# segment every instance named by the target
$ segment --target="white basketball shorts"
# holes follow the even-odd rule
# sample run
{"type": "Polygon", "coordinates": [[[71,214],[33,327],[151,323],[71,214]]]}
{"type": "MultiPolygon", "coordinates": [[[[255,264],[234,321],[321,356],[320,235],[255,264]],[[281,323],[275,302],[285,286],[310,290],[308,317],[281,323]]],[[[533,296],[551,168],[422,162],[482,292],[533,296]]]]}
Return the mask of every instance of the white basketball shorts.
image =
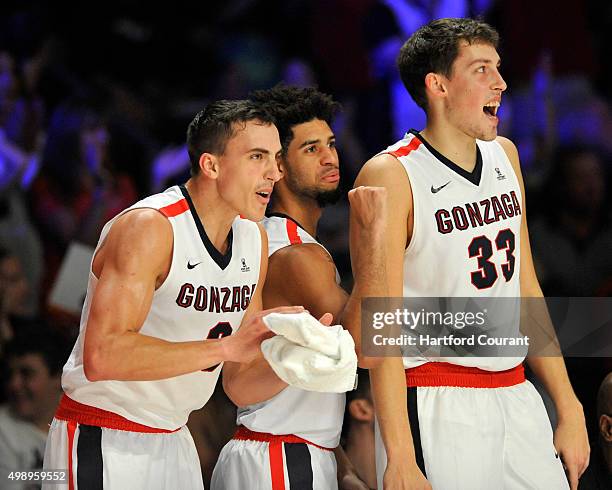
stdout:
{"type": "Polygon", "coordinates": [[[235,490],[239,489],[260,490],[337,490],[337,469],[335,455],[331,449],[320,447],[293,435],[273,435],[256,432],[240,427],[233,439],[224,446],[214,469],[211,484],[211,490],[235,490]]]}
{"type": "Polygon", "coordinates": [[[196,449],[191,435],[186,427],[173,431],[165,431],[135,424],[115,414],[83,405],[64,397],[48,432],[43,468],[47,470],[68,470],[68,485],[43,485],[43,489],[94,490],[203,490],[202,474],[196,449]],[[74,413],[75,405],[82,409],[81,414],[70,417],[65,415],[74,413]],[[99,423],[98,425],[81,423],[85,421],[99,423]],[[122,429],[105,427],[99,425],[110,425],[122,429]]]}
{"type": "MultiPolygon", "coordinates": [[[[417,463],[435,490],[563,490],[570,489],[560,460],[557,456],[553,444],[553,433],[542,399],[530,382],[525,380],[522,364],[511,370],[495,373],[443,363],[429,363],[423,367],[407,370],[408,411],[417,463]]],[[[378,425],[376,425],[376,459],[378,484],[381,489],[386,462],[386,456],[378,425]]]]}

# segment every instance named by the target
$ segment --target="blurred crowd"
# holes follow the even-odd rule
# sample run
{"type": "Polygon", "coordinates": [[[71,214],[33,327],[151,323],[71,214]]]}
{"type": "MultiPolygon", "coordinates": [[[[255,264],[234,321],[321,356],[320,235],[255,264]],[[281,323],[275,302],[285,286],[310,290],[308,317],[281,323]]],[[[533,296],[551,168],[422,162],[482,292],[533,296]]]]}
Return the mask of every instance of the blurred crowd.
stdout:
{"type": "MultiPolygon", "coordinates": [[[[71,244],[94,246],[103,224],[139,198],[187,179],[189,163],[184,144],[187,123],[208,101],[220,98],[243,98],[251,90],[270,87],[281,81],[301,86],[316,85],[342,102],[343,110],[335,123],[344,189],[349,189],[360,166],[411,128],[422,129],[424,116],[401,87],[394,60],[403,41],[422,24],[437,17],[481,16],[501,32],[501,71],[509,86],[500,106],[500,133],[517,142],[525,175],[531,243],[540,280],[546,296],[610,296],[612,291],[612,214],[610,194],[612,167],[612,47],[612,3],[602,0],[576,1],[478,0],[216,0],[174,6],[132,1],[95,3],[24,0],[2,2],[0,9],[0,355],[5,389],[0,398],[0,468],[35,468],[40,464],[46,428],[59,397],[61,368],[78,331],[78,315],[50,304],[49,297],[71,244]],[[14,444],[23,448],[21,459],[9,459],[2,451],[14,444]]],[[[234,416],[221,389],[209,404],[189,420],[207,481],[219,450],[233,432],[234,416]]],[[[585,409],[593,439],[598,437],[597,387],[612,369],[611,359],[568,359],[569,374],[585,409]]],[[[351,287],[350,260],[348,253],[348,204],[345,200],[325,212],[319,236],[335,257],[345,285],[351,287]]],[[[367,458],[357,448],[366,445],[373,424],[371,397],[360,390],[346,409],[354,432],[345,436],[347,451],[367,473],[367,458]]]]}

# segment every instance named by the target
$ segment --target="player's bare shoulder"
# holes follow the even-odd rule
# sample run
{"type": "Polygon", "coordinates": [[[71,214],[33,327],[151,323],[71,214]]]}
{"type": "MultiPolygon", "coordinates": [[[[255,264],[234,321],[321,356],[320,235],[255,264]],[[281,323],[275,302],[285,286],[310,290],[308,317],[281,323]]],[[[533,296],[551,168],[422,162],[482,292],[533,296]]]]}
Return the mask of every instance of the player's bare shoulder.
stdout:
{"type": "Polygon", "coordinates": [[[363,165],[355,182],[355,187],[360,186],[381,186],[386,187],[385,183],[392,183],[396,179],[409,184],[406,172],[402,167],[402,165],[396,157],[387,153],[380,153],[371,158],[363,165]]]}
{"type": "Polygon", "coordinates": [[[148,248],[165,249],[172,246],[173,238],[172,226],[169,221],[170,220],[157,210],[150,208],[139,208],[127,212],[120,216],[112,226],[108,235],[107,241],[114,240],[122,242],[122,245],[132,248],[137,245],[148,248]]]}
{"type": "Polygon", "coordinates": [[[314,243],[304,243],[302,244],[296,244],[279,249],[275,253],[270,256],[269,261],[270,265],[283,270],[288,274],[295,273],[302,273],[308,269],[326,269],[331,268],[332,273],[335,273],[335,266],[333,260],[327,251],[321,245],[314,243]]]}
{"type": "MultiPolygon", "coordinates": [[[[387,201],[387,210],[390,214],[390,218],[396,218],[398,224],[403,223],[410,217],[412,206],[412,190],[408,174],[402,163],[394,155],[386,153],[381,153],[376,155],[366,162],[362,168],[355,182],[354,187],[365,186],[382,187],[386,189],[387,201]]],[[[390,219],[389,223],[395,222],[395,219],[390,219]]]]}
{"type": "Polygon", "coordinates": [[[110,258],[119,265],[129,270],[128,263],[136,266],[140,263],[145,264],[160,276],[166,276],[172,262],[173,234],[172,226],[167,218],[156,209],[148,208],[140,208],[129,211],[118,217],[111,227],[94,260],[93,269],[98,278],[106,261],[110,258]]]}

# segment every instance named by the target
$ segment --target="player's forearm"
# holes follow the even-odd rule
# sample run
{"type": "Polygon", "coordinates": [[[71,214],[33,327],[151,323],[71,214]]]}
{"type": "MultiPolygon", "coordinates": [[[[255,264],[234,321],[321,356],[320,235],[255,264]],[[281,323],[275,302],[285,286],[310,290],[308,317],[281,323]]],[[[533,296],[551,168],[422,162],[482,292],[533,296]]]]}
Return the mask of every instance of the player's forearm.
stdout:
{"type": "Polygon", "coordinates": [[[554,402],[558,416],[560,420],[567,416],[572,416],[583,414],[582,407],[574,392],[568,377],[564,361],[562,357],[533,357],[526,360],[534,373],[543,384],[554,402]]]}
{"type": "Polygon", "coordinates": [[[339,444],[333,451],[336,459],[337,467],[337,479],[340,487],[342,480],[347,476],[351,474],[356,474],[355,468],[349,459],[345,452],[343,448],[339,444]]]}
{"type": "Polygon", "coordinates": [[[396,461],[405,461],[416,464],[416,460],[411,432],[408,422],[406,384],[403,366],[401,358],[394,357],[384,359],[380,366],[369,370],[373,397],[379,426],[389,462],[396,461]]]}
{"type": "Polygon", "coordinates": [[[105,337],[103,341],[85,339],[84,358],[84,368],[87,378],[91,381],[109,380],[132,381],[146,381],[163,379],[203,370],[211,367],[227,359],[226,339],[185,342],[171,342],[134,332],[125,332],[120,334],[105,337]]]}
{"type": "Polygon", "coordinates": [[[370,368],[380,364],[381,359],[369,358],[363,355],[362,348],[361,315],[361,299],[368,297],[384,297],[388,296],[385,246],[382,234],[377,234],[367,230],[359,229],[352,232],[350,244],[354,279],[354,284],[352,292],[347,301],[340,317],[340,322],[351,334],[354,340],[360,367],[365,368],[370,368]]]}
{"type": "Polygon", "coordinates": [[[381,230],[371,229],[364,229],[356,224],[351,231],[350,246],[351,262],[354,278],[354,284],[353,293],[358,295],[358,297],[385,297],[388,293],[386,266],[386,248],[385,237],[381,230]]]}
{"type": "Polygon", "coordinates": [[[288,385],[278,377],[264,358],[261,357],[252,362],[240,364],[235,363],[229,364],[224,367],[223,380],[223,386],[226,393],[232,402],[238,406],[246,406],[265,401],[273,397],[285,388],[288,385]]]}

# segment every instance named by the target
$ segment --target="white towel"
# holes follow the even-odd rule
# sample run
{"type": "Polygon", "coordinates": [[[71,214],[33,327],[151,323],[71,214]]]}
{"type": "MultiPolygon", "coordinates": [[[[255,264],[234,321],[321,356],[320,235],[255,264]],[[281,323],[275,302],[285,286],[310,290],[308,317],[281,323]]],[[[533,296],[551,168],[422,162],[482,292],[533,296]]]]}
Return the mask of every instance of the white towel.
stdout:
{"type": "Polygon", "coordinates": [[[357,364],[354,342],[350,334],[338,325],[326,327],[307,312],[291,314],[274,313],[264,316],[263,320],[270,329],[278,335],[261,343],[261,348],[264,356],[278,376],[290,385],[309,391],[342,393],[355,388],[357,364]]]}

